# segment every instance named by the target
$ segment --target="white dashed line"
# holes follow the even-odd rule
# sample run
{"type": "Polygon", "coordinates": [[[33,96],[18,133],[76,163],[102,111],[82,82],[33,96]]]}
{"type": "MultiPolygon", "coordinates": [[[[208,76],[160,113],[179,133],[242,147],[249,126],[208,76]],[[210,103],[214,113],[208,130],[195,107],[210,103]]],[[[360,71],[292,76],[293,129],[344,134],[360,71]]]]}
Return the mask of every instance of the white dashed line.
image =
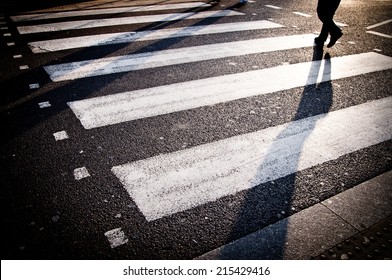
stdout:
{"type": "Polygon", "coordinates": [[[81,180],[81,179],[89,177],[90,175],[88,171],[85,167],[80,167],[82,168],[76,168],[74,171],[74,176],[76,180],[81,180]]]}
{"type": "Polygon", "coordinates": [[[107,238],[109,242],[112,249],[124,244],[125,244],[129,241],[128,240],[121,228],[117,228],[107,232],[104,234],[107,238]]]}

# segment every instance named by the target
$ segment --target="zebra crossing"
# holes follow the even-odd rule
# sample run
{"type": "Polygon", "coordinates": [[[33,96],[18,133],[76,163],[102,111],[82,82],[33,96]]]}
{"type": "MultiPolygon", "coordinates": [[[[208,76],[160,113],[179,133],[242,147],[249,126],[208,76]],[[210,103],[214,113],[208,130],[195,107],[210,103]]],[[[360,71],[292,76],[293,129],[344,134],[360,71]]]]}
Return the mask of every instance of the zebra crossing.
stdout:
{"type": "MultiPolygon", "coordinates": [[[[390,140],[392,136],[392,99],[388,97],[330,112],[322,113],[264,129],[132,162],[124,162],[111,167],[111,171],[121,183],[147,221],[152,221],[200,206],[257,186],[338,158],[347,154],[390,140]]],[[[375,52],[365,52],[312,61],[307,61],[175,83],[168,82],[164,85],[76,100],[70,100],[66,103],[86,130],[108,127],[117,124],[219,104],[262,95],[271,96],[278,92],[392,69],[392,58],[375,52]]],[[[34,40],[41,34],[69,30],[73,31],[96,28],[99,34],[31,41],[27,43],[35,55],[69,50],[174,38],[222,34],[235,32],[283,29],[288,28],[269,19],[235,22],[235,18],[245,16],[244,12],[230,9],[190,11],[186,9],[212,7],[203,1],[189,3],[163,4],[146,7],[128,7],[20,15],[12,17],[21,35],[35,34],[34,40]],[[227,22],[171,28],[167,27],[140,31],[105,33],[105,27],[150,23],[183,21],[208,18],[231,18],[232,22],[227,22]],[[113,17],[120,13],[147,12],[154,14],[113,17]],[[73,19],[77,17],[98,15],[99,19],[73,19]],[[184,9],[184,12],[166,13],[161,11],[184,9]],[[55,22],[34,24],[35,20],[53,21],[55,22]]],[[[292,49],[312,49],[315,35],[307,33],[252,39],[242,38],[238,40],[125,55],[47,65],[43,67],[53,83],[71,81],[149,69],[194,63],[264,53],[275,53],[292,49]]],[[[274,9],[280,8],[268,5],[274,9]]]]}

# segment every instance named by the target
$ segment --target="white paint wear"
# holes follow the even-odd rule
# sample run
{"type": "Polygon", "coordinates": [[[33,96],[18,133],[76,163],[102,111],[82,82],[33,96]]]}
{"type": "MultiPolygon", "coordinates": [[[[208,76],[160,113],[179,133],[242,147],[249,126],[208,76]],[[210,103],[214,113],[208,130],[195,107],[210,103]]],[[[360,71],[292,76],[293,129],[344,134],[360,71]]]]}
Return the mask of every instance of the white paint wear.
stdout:
{"type": "Polygon", "coordinates": [[[342,156],[373,145],[392,139],[392,96],[367,103],[269,128],[263,130],[210,143],[183,150],[113,167],[112,172],[117,176],[148,221],[152,221],[179,212],[184,211],[238,192],[252,188],[257,185],[336,159],[342,156]]]}
{"type": "Polygon", "coordinates": [[[151,52],[92,60],[45,66],[44,68],[52,80],[56,82],[76,79],[138,70],[166,66],[209,60],[237,56],[291,49],[313,46],[314,34],[306,34],[304,35],[297,35],[257,39],[205,45],[151,52]]]}
{"type": "Polygon", "coordinates": [[[192,19],[202,19],[211,17],[239,16],[244,14],[239,12],[228,10],[222,10],[218,11],[212,11],[180,13],[167,14],[151,15],[139,16],[125,17],[101,19],[72,21],[26,26],[22,26],[16,27],[21,34],[27,34],[45,32],[49,32],[82,29],[102,27],[122,25],[156,22],[165,22],[192,19]]]}
{"type": "Polygon", "coordinates": [[[72,102],[67,103],[86,129],[95,128],[138,119],[161,115],[234,100],[308,85],[320,82],[380,71],[392,68],[392,58],[376,53],[368,53],[333,58],[328,62],[329,71],[321,73],[325,67],[326,60],[287,65],[276,67],[198,80],[127,92],[72,102]],[[312,69],[319,69],[313,73],[312,69]]]}
{"type": "Polygon", "coordinates": [[[138,41],[158,40],[190,36],[203,35],[221,33],[244,31],[264,29],[279,28],[283,27],[282,25],[264,20],[259,21],[241,22],[216,24],[191,26],[180,28],[163,29],[134,32],[128,32],[94,35],[48,40],[27,43],[34,53],[40,53],[58,51],[77,48],[83,48],[95,46],[99,46],[113,44],[130,43],[138,41]]]}

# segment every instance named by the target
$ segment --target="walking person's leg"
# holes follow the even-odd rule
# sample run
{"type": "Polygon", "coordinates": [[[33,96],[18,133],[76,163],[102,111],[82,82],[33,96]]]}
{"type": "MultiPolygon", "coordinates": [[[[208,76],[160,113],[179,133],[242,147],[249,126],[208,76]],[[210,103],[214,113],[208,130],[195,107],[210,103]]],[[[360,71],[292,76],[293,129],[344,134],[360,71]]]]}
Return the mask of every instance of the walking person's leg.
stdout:
{"type": "Polygon", "coordinates": [[[330,0],[318,0],[317,9],[317,14],[321,22],[323,23],[321,31],[319,35],[315,40],[316,45],[321,46],[323,46],[328,37],[329,32],[329,28],[327,23],[328,13],[327,14],[328,6],[328,1],[330,0]]]}
{"type": "Polygon", "coordinates": [[[329,32],[331,36],[330,41],[327,46],[329,48],[333,46],[340,37],[342,37],[343,34],[341,30],[335,23],[333,20],[333,18],[337,9],[339,6],[341,0],[329,0],[331,1],[331,5],[330,9],[331,16],[329,24],[329,32]]]}
{"type": "Polygon", "coordinates": [[[327,47],[332,47],[336,42],[342,35],[341,29],[334,23],[333,18],[336,11],[340,3],[340,0],[318,0],[317,11],[318,16],[320,20],[323,24],[320,34],[315,40],[316,45],[323,46],[325,42],[329,35],[332,35],[330,41],[327,47]]]}

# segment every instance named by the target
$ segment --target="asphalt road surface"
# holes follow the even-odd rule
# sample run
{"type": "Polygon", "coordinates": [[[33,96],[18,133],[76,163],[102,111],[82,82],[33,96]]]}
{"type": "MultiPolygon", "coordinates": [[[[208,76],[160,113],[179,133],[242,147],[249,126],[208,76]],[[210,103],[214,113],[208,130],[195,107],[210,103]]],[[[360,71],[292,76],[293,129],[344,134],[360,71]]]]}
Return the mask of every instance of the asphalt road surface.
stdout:
{"type": "MultiPolygon", "coordinates": [[[[332,48],[313,48],[313,41],[322,27],[316,13],[316,0],[259,0],[241,4],[237,1],[221,0],[218,4],[207,1],[98,1],[66,3],[60,6],[6,6],[1,13],[1,109],[1,213],[2,224],[1,255],[5,259],[192,259],[263,228],[392,169],[392,43],[392,1],[372,0],[343,0],[334,18],[345,34],[332,48]]],[[[283,258],[285,239],[284,234],[275,258],[283,258]]]]}

